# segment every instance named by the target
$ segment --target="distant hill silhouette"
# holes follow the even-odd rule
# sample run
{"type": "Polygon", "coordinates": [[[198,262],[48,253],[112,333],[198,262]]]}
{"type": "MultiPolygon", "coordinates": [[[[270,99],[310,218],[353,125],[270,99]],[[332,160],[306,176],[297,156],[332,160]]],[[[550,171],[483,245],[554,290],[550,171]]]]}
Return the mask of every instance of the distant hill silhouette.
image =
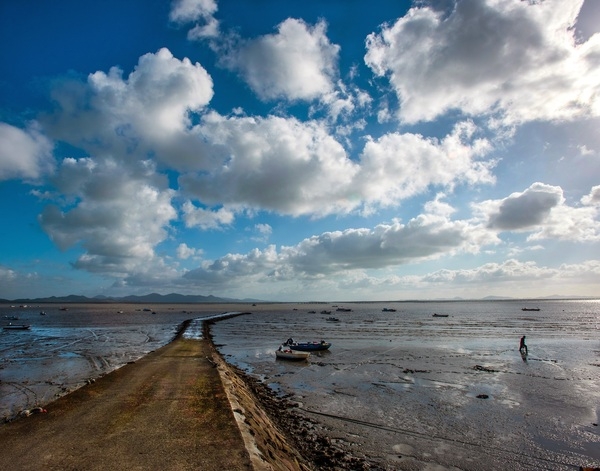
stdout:
{"type": "Polygon", "coordinates": [[[74,303],[161,303],[169,304],[186,303],[236,303],[259,302],[261,300],[249,299],[244,299],[222,298],[211,295],[207,296],[197,295],[185,295],[174,293],[163,295],[156,293],[151,293],[143,296],[130,295],[122,297],[118,297],[96,296],[92,298],[84,296],[72,295],[61,297],[51,296],[51,297],[19,299],[12,300],[0,299],[0,302],[7,303],[23,304],[46,303],[55,303],[59,304],[74,303]]]}

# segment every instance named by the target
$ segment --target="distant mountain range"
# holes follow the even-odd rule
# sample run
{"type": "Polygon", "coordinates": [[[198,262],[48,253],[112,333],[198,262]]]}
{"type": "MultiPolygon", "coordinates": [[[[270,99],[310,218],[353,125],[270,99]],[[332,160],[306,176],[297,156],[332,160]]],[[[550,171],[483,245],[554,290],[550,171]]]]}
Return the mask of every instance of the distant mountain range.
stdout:
{"type": "MultiPolygon", "coordinates": [[[[197,295],[185,295],[174,293],[163,295],[156,293],[152,293],[142,296],[131,295],[122,297],[109,297],[100,295],[91,298],[86,296],[72,295],[61,297],[56,296],[41,298],[8,300],[0,298],[0,303],[19,304],[31,304],[54,303],[58,304],[77,303],[127,303],[146,304],[153,303],[176,304],[213,303],[268,303],[274,301],[267,301],[249,298],[242,299],[226,298],[216,297],[212,295],[207,296],[197,295]]],[[[490,296],[478,299],[465,299],[461,297],[426,300],[403,300],[406,302],[432,302],[455,301],[483,301],[522,300],[526,301],[543,300],[591,299],[597,299],[597,297],[555,295],[551,296],[538,298],[518,298],[495,296],[490,296]]],[[[402,302],[402,300],[387,300],[388,301],[371,301],[374,302],[402,302]]]]}
{"type": "Polygon", "coordinates": [[[118,297],[96,296],[91,298],[86,296],[72,295],[61,297],[52,296],[52,297],[25,299],[18,299],[12,300],[0,299],[0,303],[25,304],[55,303],[59,304],[74,303],[137,303],[141,304],[148,303],[156,303],[175,304],[180,303],[184,304],[201,303],[237,303],[260,302],[259,300],[251,299],[237,299],[216,297],[211,295],[207,296],[197,295],[183,295],[175,293],[164,295],[156,293],[151,293],[146,295],[140,296],[131,295],[123,297],[118,297]]]}

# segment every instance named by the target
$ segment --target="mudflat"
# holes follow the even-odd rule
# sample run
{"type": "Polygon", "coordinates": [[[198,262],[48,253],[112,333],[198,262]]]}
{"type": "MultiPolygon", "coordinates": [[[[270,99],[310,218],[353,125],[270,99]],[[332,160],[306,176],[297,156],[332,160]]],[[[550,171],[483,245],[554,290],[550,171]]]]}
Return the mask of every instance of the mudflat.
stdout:
{"type": "Polygon", "coordinates": [[[223,386],[218,370],[210,359],[211,347],[209,340],[192,340],[178,338],[166,346],[93,382],[49,404],[45,413],[38,413],[0,426],[0,440],[4,464],[15,470],[199,470],[253,470],[252,463],[223,386]]]}

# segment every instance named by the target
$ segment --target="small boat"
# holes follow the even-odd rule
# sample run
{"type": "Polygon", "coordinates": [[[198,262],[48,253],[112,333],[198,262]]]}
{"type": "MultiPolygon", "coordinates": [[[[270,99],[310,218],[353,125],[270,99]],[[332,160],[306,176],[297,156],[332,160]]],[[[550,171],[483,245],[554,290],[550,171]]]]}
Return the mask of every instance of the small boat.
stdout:
{"type": "Polygon", "coordinates": [[[329,317],[325,319],[328,321],[331,322],[340,322],[340,319],[336,317],[329,317]]]}
{"type": "Polygon", "coordinates": [[[7,325],[3,326],[3,329],[8,330],[29,330],[31,326],[30,325],[18,324],[14,324],[10,323],[7,325]]]}
{"type": "Polygon", "coordinates": [[[341,312],[350,312],[353,310],[349,308],[345,308],[339,307],[335,310],[341,312]]]}
{"type": "Polygon", "coordinates": [[[13,315],[9,316],[10,315],[6,315],[2,318],[9,320],[16,320],[20,319],[18,317],[13,315]]]}
{"type": "Polygon", "coordinates": [[[313,314],[317,312],[313,310],[309,310],[311,311],[309,311],[307,312],[313,314]]]}
{"type": "Polygon", "coordinates": [[[40,315],[44,315],[42,316],[46,315],[46,312],[45,311],[40,311],[40,315]]]}
{"type": "Polygon", "coordinates": [[[296,342],[291,338],[286,341],[287,342],[283,345],[295,351],[302,351],[306,352],[315,351],[322,351],[326,350],[330,348],[332,344],[323,340],[319,342],[315,341],[311,342],[296,342]]]}
{"type": "Polygon", "coordinates": [[[396,309],[392,308],[384,308],[383,307],[382,312],[396,312],[396,309]]]}
{"type": "Polygon", "coordinates": [[[293,361],[304,361],[308,359],[310,355],[310,352],[295,351],[285,346],[280,346],[278,350],[276,350],[276,358],[281,359],[293,361]]]}
{"type": "Polygon", "coordinates": [[[68,308],[64,307],[60,307],[59,310],[62,311],[68,311],[68,308]]]}
{"type": "Polygon", "coordinates": [[[525,311],[540,311],[540,308],[523,308],[520,310],[525,311]]]}
{"type": "Polygon", "coordinates": [[[331,311],[327,310],[323,310],[319,313],[324,314],[331,314],[331,311]]]}
{"type": "Polygon", "coordinates": [[[431,316],[434,317],[448,317],[448,314],[439,314],[435,313],[431,316]]]}

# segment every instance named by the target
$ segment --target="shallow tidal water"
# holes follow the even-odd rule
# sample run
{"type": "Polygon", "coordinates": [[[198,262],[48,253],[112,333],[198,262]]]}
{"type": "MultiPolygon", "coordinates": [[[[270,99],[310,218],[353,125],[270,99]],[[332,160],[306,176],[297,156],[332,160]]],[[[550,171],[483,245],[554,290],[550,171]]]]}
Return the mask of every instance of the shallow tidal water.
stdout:
{"type": "Polygon", "coordinates": [[[242,316],[217,323],[212,329],[215,343],[227,360],[299,402],[301,413],[322,423],[329,437],[378,460],[383,469],[416,470],[568,470],[600,464],[600,301],[485,302],[370,303],[342,305],[352,312],[337,312],[334,305],[291,305],[286,310],[242,316]],[[276,347],[290,337],[299,340],[326,340],[333,343],[331,350],[312,356],[308,363],[292,363],[274,359],[276,347]],[[519,339],[525,334],[530,353],[524,358],[519,354],[519,339]],[[540,311],[521,311],[522,307],[540,307],[540,311]],[[331,315],[340,318],[339,323],[326,320],[331,315]],[[382,312],[383,307],[394,308],[397,312],[382,312]],[[333,311],[330,315],[319,314],[324,309],[333,311]],[[449,317],[432,317],[435,312],[449,317]]]}
{"type": "MultiPolygon", "coordinates": [[[[357,303],[339,304],[353,311],[338,313],[332,304],[293,304],[264,307],[237,306],[226,311],[255,309],[252,314],[217,321],[212,327],[213,341],[228,362],[238,366],[283,395],[291,395],[299,405],[299,412],[317,421],[329,437],[372,459],[385,470],[576,470],[580,466],[600,466],[600,301],[490,301],[482,302],[437,302],[357,303]],[[334,343],[330,350],[313,356],[307,364],[275,360],[275,349],[290,336],[298,340],[326,340],[334,343]],[[519,338],[526,334],[529,353],[524,359],[518,352],[519,338]],[[522,307],[540,307],[540,311],[521,311],[522,307]],[[397,312],[383,312],[382,308],[394,308],[397,312]],[[332,310],[331,314],[320,314],[320,310],[332,310]],[[432,317],[435,312],[449,317],[432,317]],[[327,321],[334,315],[340,322],[327,321]]],[[[224,306],[190,305],[153,305],[148,312],[138,305],[70,305],[67,312],[54,305],[20,307],[0,306],[0,321],[32,324],[29,331],[0,331],[0,413],[10,419],[21,410],[45,403],[170,342],[183,320],[220,316],[224,306]],[[19,320],[3,319],[14,314],[19,320]]],[[[201,336],[201,322],[193,322],[187,333],[192,338],[201,336]]]]}
{"type": "Polygon", "coordinates": [[[0,330],[0,416],[10,420],[22,410],[47,403],[97,378],[166,344],[174,337],[181,322],[201,314],[193,314],[184,307],[161,305],[144,312],[144,306],[125,304],[69,304],[67,310],[61,310],[60,305],[47,305],[25,306],[0,305],[0,325],[23,324],[32,326],[29,330],[0,330]]]}

